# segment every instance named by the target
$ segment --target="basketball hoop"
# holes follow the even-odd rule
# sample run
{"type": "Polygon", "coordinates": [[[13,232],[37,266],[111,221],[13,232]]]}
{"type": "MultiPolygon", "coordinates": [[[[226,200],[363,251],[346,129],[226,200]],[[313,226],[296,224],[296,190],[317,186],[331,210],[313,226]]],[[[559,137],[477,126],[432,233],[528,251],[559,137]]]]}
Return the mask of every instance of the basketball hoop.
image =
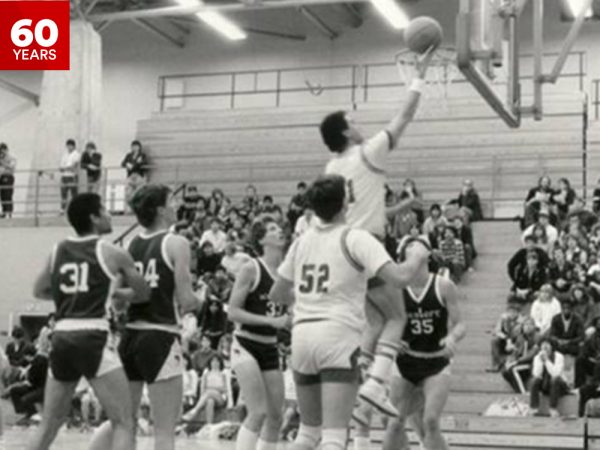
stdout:
{"type": "MultiPolygon", "coordinates": [[[[460,73],[456,64],[456,52],[450,48],[439,47],[435,52],[431,60],[426,76],[426,87],[424,94],[426,98],[437,98],[445,100],[449,97],[449,87],[457,78],[460,73]]],[[[409,88],[413,79],[416,75],[416,66],[419,55],[407,49],[395,54],[395,60],[402,83],[405,90],[409,88]]]]}

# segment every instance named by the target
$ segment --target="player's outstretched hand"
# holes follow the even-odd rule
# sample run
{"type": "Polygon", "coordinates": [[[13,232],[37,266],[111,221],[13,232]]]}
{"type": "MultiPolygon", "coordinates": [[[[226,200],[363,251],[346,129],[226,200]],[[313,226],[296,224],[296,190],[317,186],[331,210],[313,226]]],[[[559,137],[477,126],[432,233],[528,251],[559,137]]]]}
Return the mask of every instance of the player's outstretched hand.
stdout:
{"type": "Polygon", "coordinates": [[[273,318],[272,321],[272,326],[277,329],[283,329],[288,328],[291,322],[291,318],[288,314],[284,314],[284,315],[277,317],[273,318]]]}

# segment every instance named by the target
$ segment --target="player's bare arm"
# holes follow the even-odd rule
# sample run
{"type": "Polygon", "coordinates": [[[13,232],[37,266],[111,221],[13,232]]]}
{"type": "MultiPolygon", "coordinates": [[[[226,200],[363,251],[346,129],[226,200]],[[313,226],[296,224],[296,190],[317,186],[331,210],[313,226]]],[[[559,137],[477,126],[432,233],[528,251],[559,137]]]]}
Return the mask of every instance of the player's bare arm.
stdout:
{"type": "Polygon", "coordinates": [[[466,336],[466,326],[462,319],[458,303],[458,292],[456,286],[452,281],[440,276],[439,281],[440,293],[446,304],[449,321],[452,327],[443,343],[450,357],[456,352],[456,344],[466,336]]]}
{"type": "Polygon", "coordinates": [[[393,217],[399,213],[403,213],[407,211],[416,206],[420,206],[421,204],[420,200],[415,197],[411,197],[413,198],[408,198],[400,201],[394,205],[386,208],[386,215],[388,218],[393,217]]]}
{"type": "Polygon", "coordinates": [[[251,291],[257,277],[256,268],[252,261],[248,261],[242,267],[235,281],[230,298],[228,314],[229,320],[247,325],[258,326],[270,326],[278,329],[283,328],[287,325],[288,321],[287,315],[276,317],[269,317],[251,313],[245,310],[244,306],[247,296],[251,291]]]}
{"type": "Polygon", "coordinates": [[[414,277],[417,272],[422,265],[429,257],[430,251],[420,244],[416,246],[412,246],[407,252],[407,257],[405,261],[399,264],[391,262],[387,263],[377,272],[377,276],[381,278],[386,282],[398,288],[403,288],[407,286],[414,277]]]}
{"type": "MultiPolygon", "coordinates": [[[[414,117],[420,101],[421,93],[419,89],[415,87],[410,89],[404,107],[390,122],[385,129],[389,133],[392,140],[392,148],[394,148],[396,144],[414,117]]],[[[418,80],[424,80],[429,64],[434,53],[435,48],[430,48],[426,53],[419,58],[417,64],[418,80]]]]}
{"type": "Polygon", "coordinates": [[[124,300],[133,303],[142,303],[147,302],[151,294],[151,290],[143,277],[137,270],[131,256],[124,250],[111,244],[105,244],[102,248],[108,265],[114,272],[122,276],[125,284],[131,291],[124,291],[117,289],[118,293],[115,298],[119,300],[124,300]]]}
{"type": "Polygon", "coordinates": [[[33,294],[35,298],[46,300],[52,300],[51,272],[52,270],[52,255],[50,255],[47,260],[45,265],[41,272],[38,275],[34,284],[33,294]]]}
{"type": "Polygon", "coordinates": [[[169,256],[173,264],[175,283],[175,297],[182,308],[183,313],[199,310],[203,302],[194,294],[192,287],[192,278],[190,270],[191,252],[188,240],[181,236],[173,235],[168,237],[166,250],[168,258],[169,256]]]}
{"type": "Polygon", "coordinates": [[[270,301],[280,304],[288,306],[292,304],[294,300],[293,289],[293,282],[282,277],[278,276],[270,292],[269,297],[270,301]]]}

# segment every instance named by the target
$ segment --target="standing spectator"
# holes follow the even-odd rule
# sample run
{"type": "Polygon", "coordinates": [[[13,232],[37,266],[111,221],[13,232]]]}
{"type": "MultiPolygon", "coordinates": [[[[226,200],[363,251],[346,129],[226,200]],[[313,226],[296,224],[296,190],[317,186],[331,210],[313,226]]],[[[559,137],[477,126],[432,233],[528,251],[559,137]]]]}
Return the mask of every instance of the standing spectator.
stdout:
{"type": "Polygon", "coordinates": [[[479,196],[475,188],[472,180],[465,179],[460,193],[458,197],[455,201],[463,213],[463,217],[467,218],[468,222],[475,222],[483,219],[483,214],[479,196]]]}
{"type": "Polygon", "coordinates": [[[530,315],[539,331],[539,332],[542,337],[546,337],[550,331],[553,317],[561,313],[561,304],[553,295],[553,291],[552,286],[548,284],[544,284],[539,290],[538,297],[533,303],[531,308],[530,315]]]}
{"type": "Polygon", "coordinates": [[[530,302],[534,299],[535,293],[547,282],[546,270],[540,266],[538,253],[532,250],[528,250],[526,257],[526,264],[517,266],[515,272],[511,274],[513,282],[512,291],[516,296],[524,302],[530,302]]]}
{"type": "Polygon", "coordinates": [[[87,188],[88,192],[98,193],[99,191],[101,174],[102,160],[102,154],[98,151],[94,142],[88,142],[86,145],[85,150],[81,157],[81,168],[87,172],[87,188]]]}
{"type": "Polygon", "coordinates": [[[220,254],[224,252],[227,241],[227,236],[225,232],[221,229],[221,223],[217,218],[212,218],[210,225],[210,229],[206,230],[202,235],[200,239],[200,244],[201,248],[205,242],[210,242],[212,245],[215,253],[220,254]]]}
{"type": "Polygon", "coordinates": [[[547,176],[542,176],[538,181],[538,185],[530,189],[525,201],[525,208],[524,227],[526,228],[535,222],[537,214],[542,210],[549,211],[551,205],[553,192],[551,185],[551,179],[547,176]]]}
{"type": "Polygon", "coordinates": [[[534,357],[532,372],[533,379],[531,389],[530,405],[535,415],[539,415],[538,409],[540,404],[540,397],[542,393],[550,396],[550,417],[560,417],[557,410],[559,399],[571,392],[564,377],[564,356],[559,352],[555,350],[552,340],[545,338],[540,343],[540,352],[534,357]]]}
{"type": "Polygon", "coordinates": [[[551,323],[550,332],[550,336],[555,343],[556,349],[562,354],[577,357],[580,351],[580,347],[584,338],[584,327],[582,319],[573,313],[573,304],[570,299],[562,301],[562,312],[554,316],[551,323]]]}
{"type": "Polygon", "coordinates": [[[134,192],[146,182],[146,176],[148,169],[148,159],[143,149],[141,142],[137,140],[133,140],[130,147],[130,152],[127,153],[121,164],[122,167],[126,169],[127,180],[126,195],[127,201],[131,198],[134,192]]]}
{"type": "Polygon", "coordinates": [[[13,198],[15,178],[14,174],[16,166],[16,159],[9,154],[9,150],[7,144],[3,143],[0,143],[0,201],[2,205],[2,213],[0,217],[12,217],[13,209],[13,198]]]}
{"type": "Polygon", "coordinates": [[[297,185],[297,192],[292,198],[289,205],[288,210],[287,217],[290,224],[291,229],[295,229],[296,222],[303,214],[307,206],[306,190],[307,186],[305,182],[299,182],[297,185]]]}
{"type": "Polygon", "coordinates": [[[68,139],[66,142],[66,151],[61,160],[60,166],[61,180],[61,213],[64,213],[65,210],[69,201],[78,194],[78,174],[81,155],[76,149],[76,142],[72,139],[68,139]]]}
{"type": "Polygon", "coordinates": [[[434,203],[436,204],[432,204],[429,210],[429,216],[425,221],[423,225],[423,235],[429,236],[434,233],[436,226],[441,225],[448,226],[447,220],[442,214],[442,210],[440,204],[434,203]]]}
{"type": "Polygon", "coordinates": [[[520,315],[520,307],[518,302],[512,301],[512,297],[509,297],[508,305],[505,313],[502,314],[495,327],[491,344],[491,348],[492,364],[490,372],[498,372],[504,366],[507,356],[511,354],[515,347],[515,339],[517,335],[518,329],[522,324],[522,318],[520,315]]]}

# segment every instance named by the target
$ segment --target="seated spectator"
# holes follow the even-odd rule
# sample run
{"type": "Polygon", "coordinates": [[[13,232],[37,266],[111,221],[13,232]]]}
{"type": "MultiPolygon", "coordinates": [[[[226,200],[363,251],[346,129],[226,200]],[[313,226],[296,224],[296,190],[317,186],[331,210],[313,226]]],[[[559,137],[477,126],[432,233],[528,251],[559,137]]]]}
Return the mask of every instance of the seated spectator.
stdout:
{"type": "Polygon", "coordinates": [[[303,214],[308,205],[306,194],[307,186],[305,182],[299,182],[297,185],[297,191],[295,195],[291,198],[290,203],[288,207],[287,218],[291,228],[295,230],[296,222],[303,214]]]}
{"type": "Polygon", "coordinates": [[[207,210],[210,215],[215,218],[219,217],[221,213],[224,208],[225,201],[225,197],[224,192],[220,189],[216,188],[212,190],[210,198],[208,200],[207,210]]]}
{"type": "Polygon", "coordinates": [[[533,301],[535,294],[547,281],[546,271],[540,267],[538,253],[530,250],[527,253],[525,266],[517,266],[516,271],[513,275],[513,282],[512,291],[522,302],[529,302],[533,301]]]}
{"type": "Polygon", "coordinates": [[[584,338],[584,325],[581,318],[574,314],[573,309],[573,302],[568,298],[561,303],[561,313],[554,316],[551,323],[550,332],[550,337],[554,342],[557,351],[564,355],[569,355],[575,357],[579,354],[581,345],[584,338]]]}
{"type": "Polygon", "coordinates": [[[515,338],[514,347],[506,359],[502,371],[502,376],[517,393],[526,393],[526,386],[531,374],[531,370],[533,359],[538,351],[538,334],[534,321],[527,317],[523,322],[518,333],[515,338]]]}
{"type": "Polygon", "coordinates": [[[315,215],[313,210],[308,206],[304,211],[303,215],[297,220],[296,225],[294,231],[294,236],[299,237],[315,223],[317,219],[315,215]]]}
{"type": "Polygon", "coordinates": [[[440,251],[444,264],[450,271],[452,279],[457,283],[459,282],[466,268],[465,253],[462,241],[458,238],[456,229],[450,227],[446,227],[444,233],[444,238],[440,245],[440,251]]]}
{"type": "Polygon", "coordinates": [[[594,264],[590,266],[586,274],[587,284],[589,287],[589,292],[591,297],[594,301],[596,303],[600,302],[600,253],[596,255],[594,264]]]}
{"type": "Polygon", "coordinates": [[[212,218],[208,216],[206,209],[198,207],[195,212],[191,223],[189,227],[189,230],[192,234],[195,240],[199,241],[202,236],[210,227],[210,223],[212,218]]]}
{"type": "Polygon", "coordinates": [[[210,299],[204,307],[200,318],[199,325],[203,335],[210,339],[210,345],[213,350],[217,349],[219,341],[226,331],[227,327],[227,316],[223,309],[223,303],[218,299],[209,297],[210,299]]]}
{"type": "Polygon", "coordinates": [[[35,347],[27,341],[24,330],[19,326],[15,326],[12,331],[11,336],[11,340],[6,347],[6,355],[11,366],[17,368],[23,368],[28,366],[36,353],[35,347]]]}
{"type": "Polygon", "coordinates": [[[491,344],[492,365],[489,372],[499,372],[504,365],[507,357],[511,354],[515,347],[515,339],[518,333],[524,319],[520,314],[520,307],[519,302],[512,301],[512,295],[509,299],[506,312],[502,314],[495,327],[491,344]]]}
{"type": "Polygon", "coordinates": [[[259,213],[262,214],[272,214],[277,212],[281,213],[281,209],[278,205],[274,204],[274,202],[273,197],[269,195],[264,195],[262,203],[259,209],[259,213]]]}
{"type": "Polygon", "coordinates": [[[531,388],[530,406],[534,415],[539,415],[539,410],[541,394],[549,395],[550,411],[550,417],[560,417],[557,409],[560,398],[569,394],[570,390],[564,377],[564,356],[555,349],[552,339],[543,339],[540,343],[540,351],[535,357],[533,362],[532,375],[533,378],[531,388]]]}
{"type": "Polygon", "coordinates": [[[416,200],[411,208],[411,210],[414,214],[418,223],[421,224],[424,222],[424,214],[421,200],[422,196],[418,189],[417,190],[416,183],[411,179],[406,179],[403,184],[403,188],[398,197],[400,201],[411,199],[416,200]]]}
{"type": "Polygon", "coordinates": [[[211,243],[215,253],[219,254],[223,252],[225,248],[227,237],[226,233],[221,229],[221,223],[217,218],[213,218],[210,223],[210,229],[206,230],[202,235],[200,239],[200,244],[201,248],[206,241],[211,243]]]}
{"type": "Polygon", "coordinates": [[[472,268],[472,264],[473,260],[477,258],[477,252],[475,246],[473,235],[472,231],[470,227],[465,225],[463,218],[461,216],[457,216],[453,219],[452,223],[457,232],[459,238],[462,242],[465,250],[466,266],[468,268],[472,268]]]}
{"type": "Polygon", "coordinates": [[[595,214],[599,214],[600,212],[600,177],[597,181],[597,182],[596,186],[593,191],[592,206],[592,210],[595,214]]]}
{"type": "Polygon", "coordinates": [[[539,331],[539,332],[542,337],[546,337],[550,331],[550,329],[554,316],[561,313],[561,304],[554,296],[552,286],[549,284],[544,284],[540,289],[538,293],[537,298],[533,303],[531,307],[530,315],[539,331]]]}
{"type": "Polygon", "coordinates": [[[251,211],[257,211],[260,206],[260,202],[258,194],[255,185],[249,184],[246,188],[244,197],[242,200],[242,204],[246,215],[251,211]]]}
{"type": "Polygon", "coordinates": [[[450,204],[455,203],[458,205],[463,213],[463,217],[467,218],[467,223],[482,220],[483,216],[482,209],[478,193],[474,187],[473,180],[465,179],[460,193],[457,199],[450,202],[450,204]]]}
{"type": "Polygon", "coordinates": [[[558,188],[552,195],[552,199],[558,219],[559,223],[564,223],[570,208],[576,197],[576,193],[571,187],[569,180],[565,178],[560,178],[558,181],[558,188]]]}
{"type": "Polygon", "coordinates": [[[588,378],[594,375],[596,369],[600,370],[600,315],[594,318],[591,322],[594,332],[585,338],[580,354],[575,363],[575,388],[578,388],[586,384],[588,378]]]}
{"type": "Polygon", "coordinates": [[[181,418],[185,422],[193,422],[198,420],[198,417],[203,410],[206,410],[206,424],[214,424],[215,413],[217,408],[221,408],[227,405],[228,396],[227,377],[224,371],[224,366],[223,362],[218,355],[213,355],[208,362],[208,368],[203,372],[200,384],[200,397],[196,405],[181,418]]]}
{"type": "Polygon", "coordinates": [[[587,230],[591,230],[594,225],[598,222],[598,218],[595,212],[590,211],[585,208],[585,201],[581,197],[577,197],[569,210],[569,217],[576,216],[578,217],[581,224],[587,230]]]}
{"type": "Polygon", "coordinates": [[[545,251],[546,253],[551,254],[554,247],[550,245],[546,232],[546,228],[545,228],[538,223],[532,225],[532,231],[531,235],[536,239],[537,247],[545,251]]]}
{"type": "Polygon", "coordinates": [[[291,367],[291,354],[286,354],[286,368],[283,375],[284,377],[284,386],[285,396],[284,411],[280,434],[280,439],[286,441],[292,441],[290,433],[292,429],[298,427],[299,419],[299,411],[297,399],[296,388],[291,367]]]}
{"type": "Polygon", "coordinates": [[[549,213],[545,210],[539,212],[537,222],[533,223],[526,228],[522,235],[522,242],[525,243],[525,239],[527,236],[534,235],[534,230],[536,229],[536,225],[544,230],[546,238],[545,242],[538,242],[538,246],[539,245],[547,246],[547,248],[553,248],[559,236],[557,228],[553,226],[550,222],[550,218],[549,213]]]}
{"type": "Polygon", "coordinates": [[[574,265],[581,264],[579,265],[585,266],[589,263],[588,258],[588,254],[585,248],[581,246],[578,240],[575,236],[569,234],[566,236],[566,240],[565,257],[567,261],[574,265]]]}
{"type": "Polygon", "coordinates": [[[200,338],[199,348],[192,354],[191,358],[193,367],[199,375],[204,373],[204,371],[208,366],[209,360],[217,353],[211,347],[211,341],[209,337],[202,334],[200,338]]]}
{"type": "Polygon", "coordinates": [[[423,227],[423,234],[427,236],[432,235],[435,231],[435,227],[439,225],[447,226],[448,224],[447,219],[442,214],[441,206],[436,203],[432,204],[429,210],[429,216],[425,220],[423,227]]]}
{"type": "Polygon", "coordinates": [[[590,244],[593,245],[596,250],[597,254],[600,250],[600,223],[593,226],[590,232],[589,239],[590,237],[590,244]]]}
{"type": "Polygon", "coordinates": [[[219,265],[215,270],[213,276],[208,279],[208,290],[207,294],[209,299],[217,300],[222,303],[226,303],[228,302],[233,285],[233,283],[223,266],[219,265]]]}
{"type": "Polygon", "coordinates": [[[596,316],[597,313],[600,313],[600,309],[589,296],[585,285],[576,282],[571,288],[569,297],[573,306],[573,312],[583,321],[585,331],[591,326],[592,319],[596,316]]]}
{"type": "Polygon", "coordinates": [[[192,225],[197,209],[197,205],[200,197],[197,191],[197,187],[192,185],[186,187],[183,197],[183,202],[177,210],[177,221],[184,223],[188,226],[192,225]]]}
{"type": "Polygon", "coordinates": [[[570,289],[575,280],[575,274],[573,265],[566,261],[565,253],[563,249],[559,247],[554,249],[553,255],[553,259],[548,268],[548,277],[553,287],[556,297],[560,300],[564,300],[570,297],[570,289]]]}
{"type": "Polygon", "coordinates": [[[91,430],[93,427],[98,425],[102,419],[103,409],[94,391],[85,378],[82,378],[76,390],[76,396],[80,398],[81,415],[83,422],[83,430],[91,430]]]}
{"type": "Polygon", "coordinates": [[[438,250],[440,249],[440,245],[444,238],[445,229],[449,226],[442,223],[438,223],[435,227],[434,232],[428,235],[428,237],[433,249],[438,250]]]}
{"type": "Polygon", "coordinates": [[[524,243],[524,247],[518,250],[510,259],[507,266],[509,278],[514,281],[517,275],[520,266],[526,266],[527,262],[527,253],[530,251],[534,251],[538,256],[538,265],[542,271],[546,271],[550,261],[550,259],[547,252],[538,247],[535,237],[531,236],[527,236],[524,243]]]}
{"type": "Polygon", "coordinates": [[[22,419],[26,424],[30,419],[38,422],[42,419],[39,415],[43,401],[48,368],[48,357],[50,350],[50,341],[46,339],[38,341],[37,351],[33,357],[25,373],[25,377],[24,381],[18,382],[9,386],[7,392],[11,399],[16,413],[25,415],[22,419]]]}
{"type": "Polygon", "coordinates": [[[205,274],[210,274],[214,273],[221,262],[222,257],[219,254],[215,253],[214,246],[210,241],[206,241],[201,245],[197,254],[197,273],[200,277],[205,274]]]}
{"type": "Polygon", "coordinates": [[[536,187],[530,189],[525,200],[525,206],[524,227],[526,228],[533,224],[537,220],[536,217],[542,210],[549,211],[552,204],[552,199],[553,191],[551,185],[551,179],[547,176],[540,177],[540,178],[536,187]]]}

